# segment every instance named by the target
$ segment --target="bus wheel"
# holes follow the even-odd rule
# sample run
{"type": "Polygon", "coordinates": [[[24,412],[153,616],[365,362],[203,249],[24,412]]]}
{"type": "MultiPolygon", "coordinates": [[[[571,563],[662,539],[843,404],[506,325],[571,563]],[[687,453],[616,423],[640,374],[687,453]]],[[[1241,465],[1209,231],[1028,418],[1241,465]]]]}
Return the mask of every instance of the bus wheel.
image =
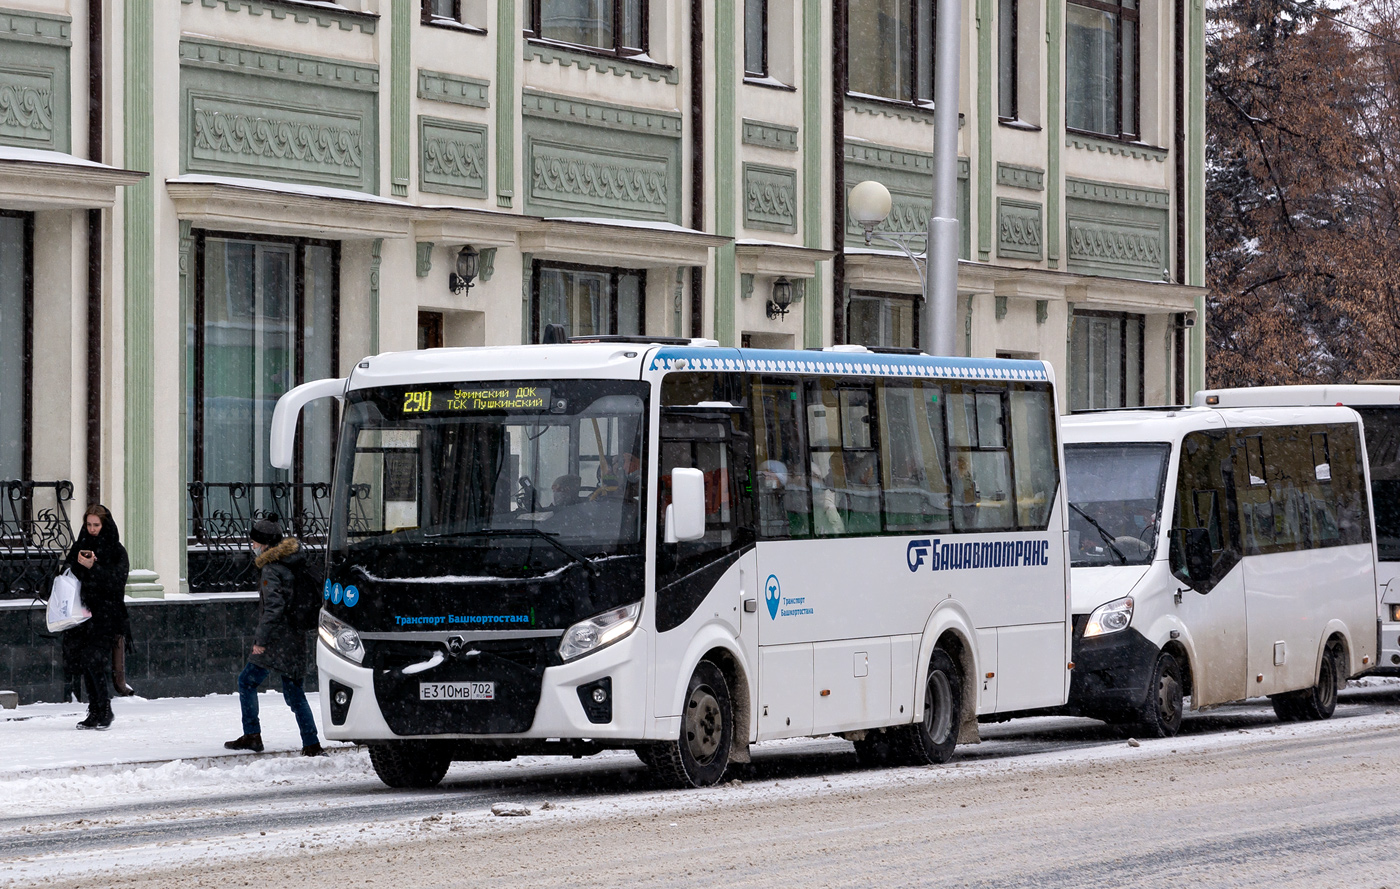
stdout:
{"type": "Polygon", "coordinates": [[[960,728],[962,682],[959,669],[950,656],[942,650],[935,649],[930,659],[925,695],[923,720],[917,724],[899,727],[902,743],[895,759],[915,765],[944,764],[952,757],[960,728]]]}
{"type": "Polygon", "coordinates": [[[1346,669],[1341,647],[1334,643],[1326,648],[1320,665],[1317,683],[1313,687],[1271,698],[1277,716],[1283,721],[1306,720],[1325,720],[1333,715],[1337,703],[1339,690],[1345,683],[1346,669]]]}
{"type": "Polygon", "coordinates": [[[451,764],[451,755],[428,744],[408,742],[389,742],[391,743],[369,745],[370,761],[377,775],[388,786],[394,788],[428,788],[439,785],[451,764]]]}
{"type": "Polygon", "coordinates": [[[1163,652],[1158,655],[1148,686],[1147,696],[1140,714],[1139,729],[1145,737],[1165,738],[1174,736],[1180,728],[1183,717],[1183,701],[1181,672],[1176,659],[1170,654],[1163,652]]]}
{"type": "Polygon", "coordinates": [[[731,698],[727,683],[721,671],[710,661],[701,661],[689,681],[684,701],[680,736],[676,741],[657,744],[638,754],[664,784],[674,787],[703,787],[718,784],[727,770],[733,739],[733,715],[731,698]]]}

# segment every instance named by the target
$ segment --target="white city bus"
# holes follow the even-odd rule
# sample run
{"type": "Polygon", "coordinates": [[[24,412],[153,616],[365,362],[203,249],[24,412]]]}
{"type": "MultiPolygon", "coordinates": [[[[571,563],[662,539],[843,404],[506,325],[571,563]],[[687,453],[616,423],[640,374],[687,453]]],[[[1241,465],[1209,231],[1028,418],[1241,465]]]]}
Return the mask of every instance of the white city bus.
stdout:
{"type": "Polygon", "coordinates": [[[1352,385],[1308,385],[1209,390],[1196,393],[1195,404],[1223,407],[1285,405],[1343,405],[1353,408],[1361,415],[1365,431],[1377,549],[1378,617],[1378,655],[1374,673],[1400,675],[1400,385],[1374,384],[1352,385]]]}
{"type": "Polygon", "coordinates": [[[434,786],[454,760],[507,759],[524,753],[584,754],[610,748],[633,749],[666,783],[713,785],[760,740],[831,734],[850,738],[864,762],[942,763],[957,743],[977,741],[977,716],[1063,705],[1069,688],[1068,574],[1054,383],[1049,365],[1036,361],[959,359],[870,352],[858,346],[804,351],[738,350],[703,341],[610,339],[590,343],[419,351],[371,356],[346,379],[308,383],[281,397],[271,430],[274,465],[291,463],[297,414],[310,399],[335,396],[344,402],[317,664],[326,736],[366,743],[380,779],[393,786],[434,786]]]}
{"type": "Polygon", "coordinates": [[[1360,416],[1345,407],[1282,407],[1266,409],[1177,408],[1074,415],[1063,422],[1070,531],[1074,625],[1072,711],[1114,722],[1135,723],[1149,736],[1168,737],[1180,728],[1185,695],[1195,710],[1267,694],[1281,719],[1326,719],[1332,714],[1340,686],[1375,663],[1375,559],[1360,416]]]}

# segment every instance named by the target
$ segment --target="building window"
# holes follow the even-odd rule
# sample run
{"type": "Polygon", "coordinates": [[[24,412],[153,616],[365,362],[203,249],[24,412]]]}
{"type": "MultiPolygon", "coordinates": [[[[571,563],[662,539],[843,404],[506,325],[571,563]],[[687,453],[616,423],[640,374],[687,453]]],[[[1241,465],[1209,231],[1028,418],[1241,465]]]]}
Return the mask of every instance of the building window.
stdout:
{"type": "Polygon", "coordinates": [[[1066,125],[1070,129],[1136,140],[1139,133],[1138,116],[1139,92],[1139,0],[1070,0],[1066,8],[1066,125]]]}
{"type": "Polygon", "coordinates": [[[198,232],[196,236],[196,290],[187,330],[187,369],[190,398],[187,467],[189,481],[207,491],[199,509],[205,517],[223,509],[244,516],[251,509],[273,510],[273,483],[309,484],[330,482],[337,408],[328,400],[311,403],[303,413],[292,476],[271,466],[268,453],[271,419],[278,397],[303,381],[335,377],[338,364],[338,242],[198,232]],[[231,484],[251,485],[245,503],[235,508],[231,484]]]}
{"type": "Polygon", "coordinates": [[[646,0],[531,0],[531,29],[537,38],[582,46],[590,49],[621,55],[640,55],[647,51],[647,29],[646,0]]]}
{"type": "Polygon", "coordinates": [[[1005,120],[1015,120],[1019,118],[1018,99],[1018,10],[1019,0],[999,0],[998,15],[998,48],[999,60],[998,83],[998,115],[1005,120]]]}
{"type": "Polygon", "coordinates": [[[30,471],[29,437],[32,415],[33,241],[35,220],[32,214],[0,210],[0,479],[27,479],[30,471]]]}
{"type": "Polygon", "coordinates": [[[848,19],[847,87],[850,92],[898,101],[925,104],[933,102],[934,52],[936,27],[935,0],[871,0],[849,4],[848,19]]]}
{"type": "Polygon", "coordinates": [[[1073,317],[1070,360],[1071,364],[1070,409],[1074,410],[1136,407],[1143,405],[1143,330],[1145,317],[1141,315],[1089,312],[1076,312],[1073,317]]]}
{"type": "Polygon", "coordinates": [[[745,75],[763,78],[768,75],[768,0],[745,0],[745,40],[744,47],[745,75]]]}
{"type": "Polygon", "coordinates": [[[461,0],[422,0],[422,20],[425,25],[437,22],[461,23],[461,0]]]}
{"type": "Polygon", "coordinates": [[[532,342],[541,342],[548,325],[561,325],[565,337],[601,335],[640,335],[644,329],[645,271],[536,261],[533,272],[532,342]]]}
{"type": "Polygon", "coordinates": [[[875,347],[919,348],[918,330],[919,320],[918,302],[914,297],[905,295],[852,292],[848,300],[848,341],[853,344],[875,347]]]}

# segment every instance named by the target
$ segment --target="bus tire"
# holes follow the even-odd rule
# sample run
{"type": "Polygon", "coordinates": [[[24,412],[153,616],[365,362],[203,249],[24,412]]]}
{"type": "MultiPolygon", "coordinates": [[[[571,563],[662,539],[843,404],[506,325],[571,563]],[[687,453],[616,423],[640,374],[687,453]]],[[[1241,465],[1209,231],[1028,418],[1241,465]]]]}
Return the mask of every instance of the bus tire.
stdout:
{"type": "Polygon", "coordinates": [[[708,661],[700,661],[688,684],[683,706],[680,735],[676,741],[658,743],[637,751],[639,757],[665,786],[681,788],[713,786],[721,781],[728,766],[732,748],[734,724],[732,702],[727,682],[719,667],[708,661]]]}
{"type": "Polygon", "coordinates": [[[1329,719],[1335,711],[1339,690],[1345,683],[1344,657],[1340,646],[1334,643],[1327,645],[1320,665],[1317,683],[1310,688],[1286,694],[1273,696],[1271,700],[1277,716],[1284,721],[1312,721],[1329,719]]]}
{"type": "Polygon", "coordinates": [[[924,703],[924,714],[921,722],[888,730],[896,747],[892,761],[916,765],[929,765],[946,763],[951,757],[956,745],[962,717],[961,706],[962,679],[958,666],[948,654],[940,649],[935,649],[930,658],[924,703]]]}
{"type": "Polygon", "coordinates": [[[449,753],[434,748],[431,744],[408,742],[391,742],[369,745],[370,761],[377,775],[390,788],[430,788],[438,785],[445,775],[452,761],[449,753]]]}
{"type": "Polygon", "coordinates": [[[1148,685],[1147,696],[1139,716],[1139,731],[1147,738],[1167,738],[1176,735],[1180,728],[1183,717],[1183,697],[1181,671],[1176,659],[1170,653],[1162,652],[1158,655],[1148,685]]]}

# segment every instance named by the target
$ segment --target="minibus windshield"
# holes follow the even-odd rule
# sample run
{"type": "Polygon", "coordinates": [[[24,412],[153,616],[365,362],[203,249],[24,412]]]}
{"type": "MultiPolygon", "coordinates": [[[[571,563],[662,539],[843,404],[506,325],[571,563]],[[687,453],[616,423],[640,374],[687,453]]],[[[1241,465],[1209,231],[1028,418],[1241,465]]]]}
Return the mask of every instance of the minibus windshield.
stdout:
{"type": "Polygon", "coordinates": [[[1172,448],[1166,443],[1096,443],[1066,445],[1066,483],[1069,496],[1071,560],[1072,566],[1143,565],[1151,562],[1156,551],[1167,462],[1172,448]]]}
{"type": "Polygon", "coordinates": [[[545,549],[558,564],[584,562],[639,546],[642,524],[645,384],[624,381],[544,380],[404,386],[353,392],[347,402],[340,446],[338,487],[330,548],[337,552],[362,552],[374,549],[545,549]]]}

